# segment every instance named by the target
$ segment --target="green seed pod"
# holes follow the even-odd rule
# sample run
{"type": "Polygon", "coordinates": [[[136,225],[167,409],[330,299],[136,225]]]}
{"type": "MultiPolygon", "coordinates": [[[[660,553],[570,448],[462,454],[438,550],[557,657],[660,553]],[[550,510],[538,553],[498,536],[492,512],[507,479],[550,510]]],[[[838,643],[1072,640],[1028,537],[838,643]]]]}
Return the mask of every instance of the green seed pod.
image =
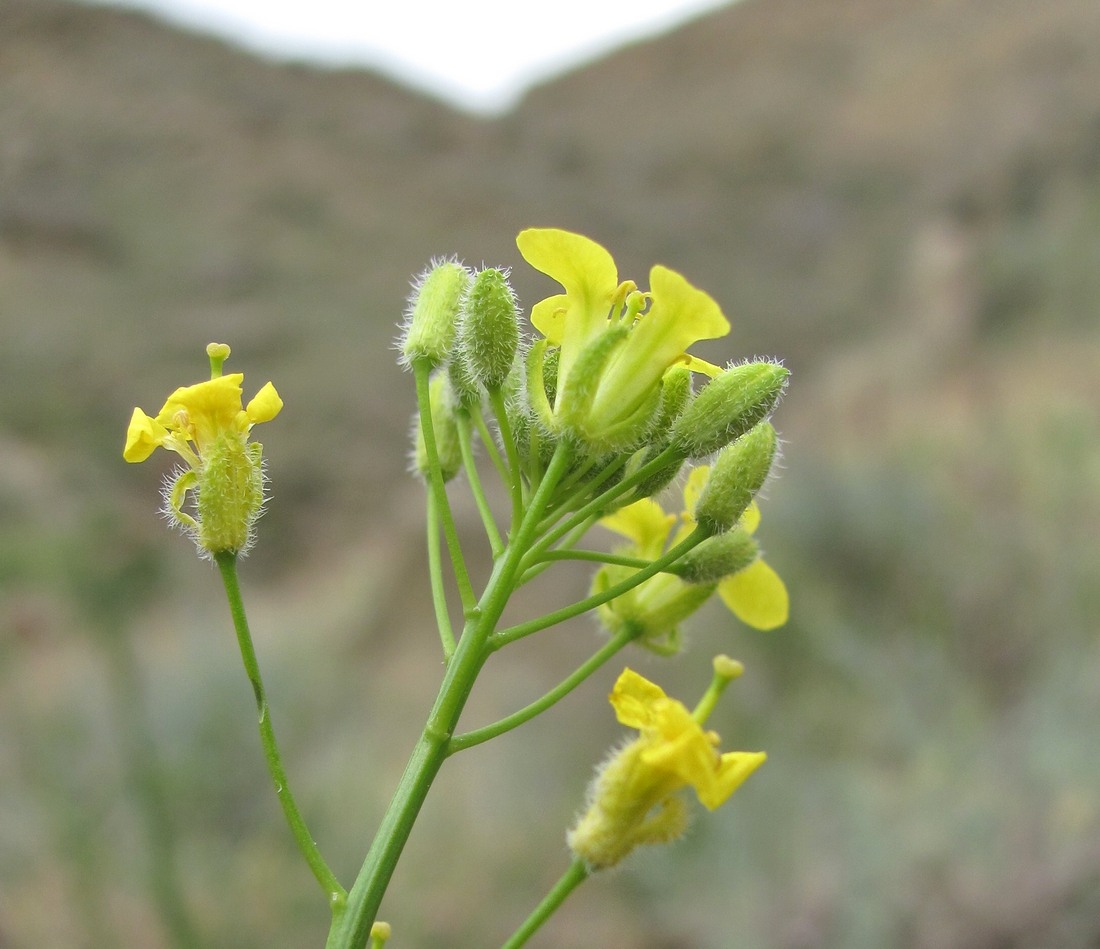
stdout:
{"type": "Polygon", "coordinates": [[[410,299],[400,341],[403,365],[410,367],[416,361],[427,360],[433,368],[445,363],[453,348],[460,305],[470,280],[469,271],[457,261],[448,260],[434,263],[417,281],[410,299]]]}
{"type": "Polygon", "coordinates": [[[244,553],[251,547],[254,536],[254,524],[263,509],[265,476],[263,471],[262,446],[257,442],[246,443],[244,438],[227,432],[214,440],[207,448],[195,483],[197,518],[195,539],[199,547],[213,554],[224,552],[244,553]]]}
{"type": "Polygon", "coordinates": [[[690,551],[667,569],[691,584],[711,584],[745,568],[757,559],[760,547],[745,529],[736,528],[709,538],[690,551]]]}
{"type": "MultiPolygon", "coordinates": [[[[455,477],[463,465],[458,430],[458,425],[451,399],[447,376],[440,373],[432,377],[429,389],[429,398],[432,426],[443,479],[448,481],[455,477]]],[[[414,468],[427,479],[430,469],[428,455],[421,424],[418,415],[415,427],[414,468]]]]}
{"type": "Polygon", "coordinates": [[[738,438],[771,414],[787,384],[789,371],[779,364],[765,361],[745,364],[729,368],[702,389],[673,426],[672,439],[690,458],[706,457],[738,438]]]}
{"type": "Polygon", "coordinates": [[[514,362],[519,343],[519,317],[516,299],[505,272],[497,269],[486,269],[477,273],[464,298],[459,323],[458,344],[472,377],[489,391],[499,388],[507,378],[514,362]]]}
{"type": "Polygon", "coordinates": [[[718,534],[733,528],[765,481],[773,463],[777,447],[777,435],[770,423],[762,422],[720,452],[710,471],[706,484],[695,507],[694,516],[699,527],[710,534],[718,534]]]}

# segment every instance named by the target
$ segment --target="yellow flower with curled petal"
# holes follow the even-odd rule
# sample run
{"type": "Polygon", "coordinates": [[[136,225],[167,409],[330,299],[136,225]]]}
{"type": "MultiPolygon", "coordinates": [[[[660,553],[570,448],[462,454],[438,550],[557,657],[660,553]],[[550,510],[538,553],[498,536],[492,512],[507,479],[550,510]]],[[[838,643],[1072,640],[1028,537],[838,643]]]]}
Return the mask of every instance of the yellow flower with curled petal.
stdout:
{"type": "MultiPolygon", "coordinates": [[[[639,644],[662,655],[674,654],[680,649],[679,624],[698,609],[713,594],[714,584],[690,584],[671,573],[661,572],[597,608],[597,617],[614,634],[625,628],[631,632],[639,644]]],[[[677,519],[675,515],[666,513],[657,502],[646,497],[600,520],[603,526],[628,538],[631,542],[615,552],[645,560],[655,560],[664,553],[677,519]]],[[[617,564],[608,564],[601,567],[594,576],[591,593],[598,594],[629,578],[638,568],[617,564]]]]}
{"type": "MultiPolygon", "coordinates": [[[[704,700],[694,715],[679,701],[669,698],[660,687],[627,668],[616,683],[609,699],[621,724],[638,729],[641,735],[614,753],[601,769],[590,790],[588,807],[568,835],[570,849],[593,870],[614,866],[640,844],[668,842],[680,836],[687,825],[687,811],[677,792],[686,787],[694,789],[701,803],[710,811],[723,804],[767,757],[763,752],[718,752],[719,736],[702,728],[711,704],[704,700]]],[[[715,660],[715,681],[710,692],[716,693],[741,672],[741,665],[723,656],[715,660]]]]}
{"type": "Polygon", "coordinates": [[[642,435],[653,413],[662,377],[675,363],[715,376],[721,369],[687,354],[688,347],[700,340],[720,337],[729,332],[729,324],[715,301],[676,272],[660,265],[651,268],[649,292],[639,292],[634,281],[619,282],[614,258],[600,245],[581,235],[553,228],[532,228],[519,233],[516,244],[529,264],[559,282],[566,292],[544,299],[533,307],[531,321],[550,345],[560,347],[553,414],[567,429],[602,450],[620,450],[642,435]]]}
{"type": "MultiPolygon", "coordinates": [[[[789,594],[780,576],[757,554],[749,554],[755,558],[746,566],[714,583],[691,583],[672,573],[660,573],[598,608],[598,617],[614,633],[629,623],[638,628],[638,642],[661,654],[678,651],[678,623],[696,611],[715,590],[729,609],[746,625],[765,631],[785,624],[789,610],[789,594]]],[[[600,520],[601,525],[627,538],[631,542],[615,552],[652,561],[687,538],[695,528],[694,509],[709,476],[710,466],[697,466],[691,471],[683,490],[683,509],[679,516],[666,512],[659,503],[646,497],[600,520]]],[[[629,577],[635,568],[611,564],[601,567],[594,580],[592,592],[598,593],[629,577]]],[[[752,502],[734,530],[751,536],[760,522],[759,506],[752,502]]]]}
{"type": "Polygon", "coordinates": [[[242,391],[243,373],[234,373],[175,390],[168,398],[155,418],[134,407],[123,454],[125,461],[136,463],[146,460],[158,446],[177,452],[194,468],[200,465],[203,451],[226,433],[246,434],[254,424],[272,420],[281,410],[283,403],[273,385],[269,381],[246,406],[242,408],[242,391]]]}
{"type": "Polygon", "coordinates": [[[154,418],[139,408],[133,409],[122,457],[131,464],[145,461],[159,447],[175,452],[187,463],[170,478],[165,488],[166,513],[193,536],[201,552],[244,552],[252,544],[254,520],[260,515],[264,501],[262,445],[247,440],[253,425],[275,419],[284,405],[272,383],[267,382],[245,407],[242,403],[243,373],[221,375],[221,366],[231,351],[223,344],[211,344],[207,348],[213,377],[209,380],[174,390],[154,418]],[[186,513],[182,506],[189,492],[195,491],[196,516],[186,513]]]}

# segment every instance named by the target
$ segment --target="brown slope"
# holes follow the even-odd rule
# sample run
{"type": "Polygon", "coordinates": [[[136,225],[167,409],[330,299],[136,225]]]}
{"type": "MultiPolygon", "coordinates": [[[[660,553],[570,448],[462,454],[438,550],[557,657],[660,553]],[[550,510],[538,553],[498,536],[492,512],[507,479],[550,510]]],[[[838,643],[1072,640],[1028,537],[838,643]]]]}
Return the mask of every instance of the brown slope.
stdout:
{"type": "MultiPolygon", "coordinates": [[[[284,448],[305,492],[337,502],[347,479],[395,477],[400,453],[353,447],[346,474],[305,457],[306,418],[403,439],[407,401],[388,346],[410,274],[434,254],[458,252],[474,262],[517,262],[511,235],[529,223],[557,223],[588,231],[615,249],[626,273],[639,274],[655,258],[681,268],[720,299],[734,318],[739,347],[786,356],[798,370],[821,366],[860,337],[908,332],[923,299],[938,295],[949,302],[936,331],[953,344],[1005,317],[1082,320],[1079,303],[1096,298],[1097,268],[1089,266],[1100,161],[1100,58],[1100,15],[1093,0],[947,0],[923,5],[893,0],[748,0],[537,89],[511,115],[492,123],[463,116],[362,71],[333,72],[268,62],[133,13],[46,0],[1,0],[0,22],[0,257],[16,359],[7,369],[9,414],[25,431],[52,431],[59,408],[34,394],[37,379],[60,371],[58,395],[87,414],[76,427],[107,460],[106,435],[140,392],[159,393],[166,375],[192,372],[196,350],[209,338],[227,338],[283,381],[300,427],[284,448]],[[1072,248],[1081,262],[1067,274],[1072,248]]],[[[516,283],[528,303],[547,285],[522,269],[516,283]]]]}

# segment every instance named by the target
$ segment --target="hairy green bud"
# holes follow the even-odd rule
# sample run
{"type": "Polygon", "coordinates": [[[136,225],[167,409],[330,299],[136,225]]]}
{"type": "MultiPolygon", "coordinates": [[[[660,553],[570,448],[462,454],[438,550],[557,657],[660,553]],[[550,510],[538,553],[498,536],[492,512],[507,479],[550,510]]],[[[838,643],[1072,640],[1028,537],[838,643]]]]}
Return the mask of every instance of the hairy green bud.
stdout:
{"type": "Polygon", "coordinates": [[[461,302],[470,280],[470,275],[466,268],[455,260],[435,262],[415,283],[402,329],[400,344],[403,365],[407,367],[420,360],[427,360],[433,368],[445,363],[449,357],[455,341],[456,325],[461,302]]]}
{"type": "MultiPolygon", "coordinates": [[[[658,455],[668,446],[673,424],[689,404],[693,396],[690,370],[682,366],[675,366],[667,371],[662,379],[659,402],[646,445],[633,455],[623,475],[630,476],[658,455]]],[[[681,452],[637,485],[632,493],[631,498],[652,497],[670,484],[678,475],[685,459],[681,452]]]]}
{"type": "Polygon", "coordinates": [[[560,351],[556,348],[549,348],[546,339],[540,339],[528,351],[526,359],[526,392],[528,405],[533,415],[545,432],[557,432],[552,407],[556,392],[558,363],[560,351]]]}
{"type": "Polygon", "coordinates": [[[660,440],[662,444],[666,444],[674,424],[687,408],[693,396],[691,371],[683,366],[673,366],[662,376],[660,401],[654,422],[652,435],[654,440],[660,440]]]}
{"type": "Polygon", "coordinates": [[[747,567],[759,557],[759,546],[745,529],[735,528],[708,538],[671,565],[668,570],[691,584],[712,584],[747,567]]]}
{"type": "Polygon", "coordinates": [[[204,455],[204,463],[195,480],[197,517],[196,544],[210,553],[229,552],[246,552],[252,544],[254,522],[263,509],[265,480],[262,458],[262,446],[256,441],[244,445],[243,440],[229,436],[216,438],[204,455]]]}
{"type": "Polygon", "coordinates": [[[486,269],[477,273],[465,296],[462,307],[458,333],[459,348],[473,378],[488,390],[494,390],[503,385],[512,367],[519,344],[519,315],[515,296],[504,271],[497,269],[486,269]]]}
{"type": "Polygon", "coordinates": [[[454,353],[448,362],[446,369],[451,392],[455,403],[458,407],[469,409],[481,403],[483,396],[483,390],[473,376],[463,352],[459,350],[454,353]]]}
{"type": "Polygon", "coordinates": [[[593,412],[593,403],[603,379],[605,368],[629,342],[629,328],[622,324],[610,326],[585,347],[573,364],[558,401],[558,414],[565,432],[571,435],[589,456],[608,455],[635,450],[649,437],[660,404],[661,386],[655,385],[645,391],[630,412],[620,413],[617,408],[608,419],[593,412]]]}
{"type": "Polygon", "coordinates": [[[692,459],[710,455],[737,439],[771,414],[787,384],[790,371],[777,363],[762,361],[730,367],[701,390],[673,426],[672,441],[692,459]]]}
{"type": "Polygon", "coordinates": [[[736,524],[764,483],[771,469],[777,448],[777,435],[770,423],[762,422],[721,451],[711,469],[705,486],[695,507],[694,516],[699,527],[710,534],[718,534],[731,528],[736,524]]]}

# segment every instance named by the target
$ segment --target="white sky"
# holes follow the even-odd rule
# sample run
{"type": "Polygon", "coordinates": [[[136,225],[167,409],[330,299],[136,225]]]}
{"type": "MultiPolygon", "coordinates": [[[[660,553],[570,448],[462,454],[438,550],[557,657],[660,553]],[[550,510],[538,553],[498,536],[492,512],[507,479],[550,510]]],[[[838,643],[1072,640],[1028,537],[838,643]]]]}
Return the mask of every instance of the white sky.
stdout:
{"type": "Polygon", "coordinates": [[[729,4],[729,0],[365,0],[87,0],[94,3],[145,9],[184,26],[217,34],[265,55],[337,65],[369,66],[469,110],[491,113],[506,110],[529,86],[600,55],[627,41],[654,35],[693,16],[729,4]]]}

